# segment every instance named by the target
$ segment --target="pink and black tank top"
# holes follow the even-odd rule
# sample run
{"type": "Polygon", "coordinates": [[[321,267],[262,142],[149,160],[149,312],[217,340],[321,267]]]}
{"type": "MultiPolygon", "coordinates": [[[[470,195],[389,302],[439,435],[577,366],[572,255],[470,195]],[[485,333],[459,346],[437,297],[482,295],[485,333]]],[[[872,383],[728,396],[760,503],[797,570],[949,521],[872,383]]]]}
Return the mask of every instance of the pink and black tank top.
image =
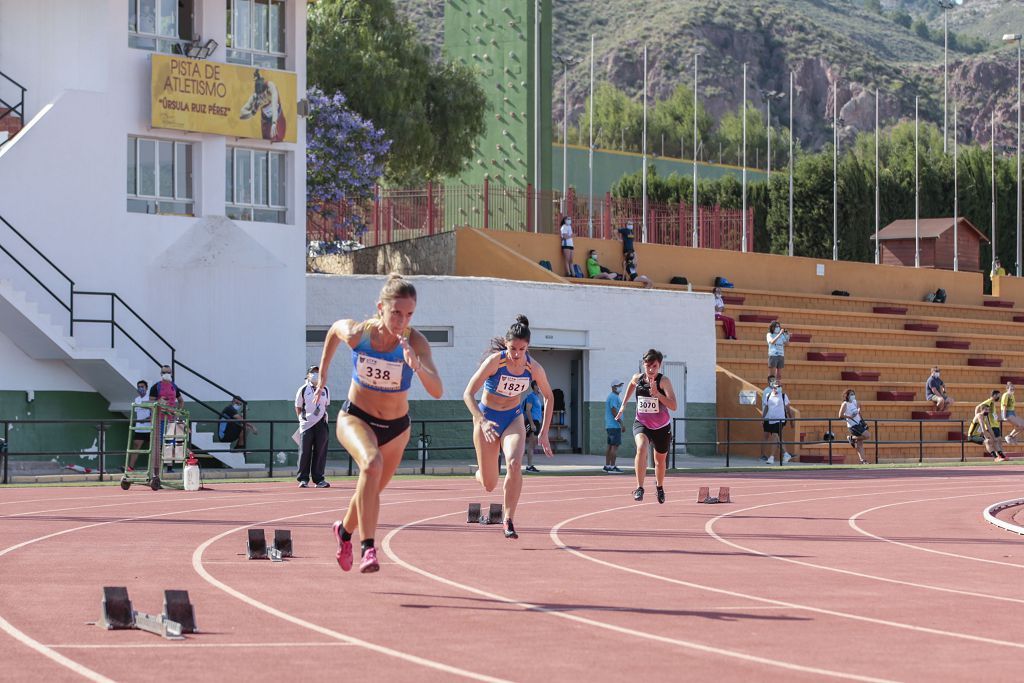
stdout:
{"type": "MultiPolygon", "coordinates": [[[[636,385],[636,400],[637,406],[636,421],[650,429],[660,429],[668,425],[671,420],[668,409],[659,398],[651,395],[651,389],[646,374],[642,374],[636,385]]],[[[656,387],[661,391],[661,382],[663,375],[659,373],[655,378],[656,387]]]]}

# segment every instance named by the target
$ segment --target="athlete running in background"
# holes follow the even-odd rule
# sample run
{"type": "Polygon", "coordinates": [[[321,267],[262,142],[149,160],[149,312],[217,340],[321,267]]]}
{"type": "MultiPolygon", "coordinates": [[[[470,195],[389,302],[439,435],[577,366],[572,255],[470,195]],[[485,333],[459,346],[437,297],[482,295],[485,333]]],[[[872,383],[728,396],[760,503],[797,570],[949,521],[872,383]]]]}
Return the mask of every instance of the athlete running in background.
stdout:
{"type": "Polygon", "coordinates": [[[513,522],[522,488],[522,472],[521,465],[525,444],[525,425],[522,413],[522,395],[530,389],[531,381],[535,381],[543,398],[543,417],[537,439],[546,457],[553,457],[548,435],[553,411],[553,396],[544,369],[528,355],[530,336],[529,321],[520,314],[505,335],[492,340],[491,351],[471,379],[464,393],[464,400],[473,417],[474,423],[473,439],[479,468],[475,476],[486,491],[490,492],[496,487],[499,475],[499,450],[505,454],[506,474],[504,482],[504,536],[511,539],[518,538],[513,522]],[[484,392],[479,404],[475,397],[482,387],[484,392]]]}
{"type": "Polygon", "coordinates": [[[400,462],[410,436],[407,395],[414,375],[418,375],[424,388],[434,399],[442,396],[443,386],[433,363],[429,344],[423,335],[409,327],[417,303],[415,286],[394,273],[383,286],[377,305],[377,317],[361,322],[347,319],[335,322],[328,332],[319,365],[320,371],[314,402],[328,383],[328,372],[331,361],[340,343],[346,344],[351,350],[353,372],[347,400],[337,418],[337,439],[359,465],[359,479],[344,519],[334,522],[333,530],[338,543],[337,560],[343,571],[349,571],[353,564],[352,533],[358,528],[361,544],[361,572],[368,573],[380,570],[373,541],[379,515],[380,493],[387,486],[400,462]]]}
{"type": "Polygon", "coordinates": [[[636,446],[635,467],[637,486],[633,493],[634,500],[642,502],[644,495],[644,483],[646,474],[648,446],[653,446],[655,457],[655,472],[658,503],[665,503],[664,483],[667,455],[671,442],[672,427],[669,411],[677,409],[677,400],[670,380],[660,373],[664,354],[654,349],[649,349],[643,357],[643,371],[634,375],[628,385],[616,419],[621,420],[624,409],[634,391],[637,397],[637,415],[632,429],[636,446]]]}

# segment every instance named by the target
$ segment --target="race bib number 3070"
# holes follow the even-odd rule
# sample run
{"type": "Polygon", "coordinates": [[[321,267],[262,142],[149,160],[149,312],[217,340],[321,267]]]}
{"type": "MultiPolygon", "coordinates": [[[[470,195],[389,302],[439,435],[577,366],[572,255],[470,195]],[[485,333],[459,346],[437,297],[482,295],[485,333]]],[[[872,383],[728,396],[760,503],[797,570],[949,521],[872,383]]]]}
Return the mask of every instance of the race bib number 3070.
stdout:
{"type": "Polygon", "coordinates": [[[358,356],[357,369],[360,383],[364,386],[382,390],[398,390],[401,386],[403,363],[375,358],[361,354],[358,356]]]}
{"type": "Polygon", "coordinates": [[[528,390],[530,383],[529,378],[523,377],[515,377],[506,375],[502,375],[499,380],[496,393],[503,396],[510,397],[518,396],[528,390]]]}
{"type": "Polygon", "coordinates": [[[656,397],[637,397],[637,412],[641,414],[656,414],[660,412],[659,399],[656,397]]]}

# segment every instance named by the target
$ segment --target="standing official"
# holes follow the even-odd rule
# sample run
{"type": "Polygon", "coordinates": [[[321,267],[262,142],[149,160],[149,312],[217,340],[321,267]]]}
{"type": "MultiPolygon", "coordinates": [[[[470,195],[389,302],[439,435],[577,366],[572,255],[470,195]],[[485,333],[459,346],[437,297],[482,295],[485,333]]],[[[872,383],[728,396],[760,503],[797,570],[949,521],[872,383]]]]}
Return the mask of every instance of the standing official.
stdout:
{"type": "Polygon", "coordinates": [[[327,408],[330,403],[329,389],[325,386],[322,393],[317,398],[316,389],[319,379],[319,366],[311,366],[307,373],[306,382],[298,389],[295,400],[296,415],[299,419],[299,428],[301,435],[301,452],[299,461],[297,479],[301,488],[308,487],[311,476],[316,488],[329,488],[330,484],[324,478],[327,455],[329,435],[327,408]]]}

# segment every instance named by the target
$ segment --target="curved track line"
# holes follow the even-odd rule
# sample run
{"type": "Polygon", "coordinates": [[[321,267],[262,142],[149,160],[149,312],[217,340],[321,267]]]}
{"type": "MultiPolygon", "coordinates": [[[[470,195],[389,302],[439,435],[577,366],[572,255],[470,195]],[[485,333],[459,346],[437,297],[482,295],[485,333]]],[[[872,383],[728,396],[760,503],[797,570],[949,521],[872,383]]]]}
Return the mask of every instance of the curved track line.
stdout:
{"type": "MultiPolygon", "coordinates": [[[[857,512],[848,519],[848,525],[860,534],[877,540],[915,550],[966,560],[1017,568],[1024,568],[1023,564],[994,560],[944,551],[899,541],[872,533],[859,526],[858,521],[862,516],[875,511],[895,506],[949,499],[972,497],[981,494],[970,494],[968,495],[905,501],[878,506],[857,512]]],[[[990,507],[996,507],[1004,503],[1000,503],[990,507]]],[[[1024,499],[1020,499],[1019,503],[1024,503],[1024,499]]],[[[1023,529],[1017,533],[1024,533],[1023,529]]]]}
{"type": "MultiPolygon", "coordinates": [[[[558,532],[566,524],[594,515],[634,508],[634,506],[623,506],[580,515],[563,521],[553,527],[550,533],[551,538],[558,547],[578,557],[621,571],[690,588],[773,605],[886,626],[917,632],[944,636],[972,641],[1024,649],[1024,644],[952,632],[845,612],[763,597],[686,581],[644,571],[609,562],[586,554],[569,547],[560,539],[558,532]]],[[[753,550],[753,554],[762,555],[761,554],[753,550]]],[[[747,550],[737,545],[738,549],[747,550]]]]}
{"type": "Polygon", "coordinates": [[[1014,499],[990,505],[983,510],[983,518],[990,523],[1003,529],[1022,535],[1024,535],[1024,527],[1007,522],[996,517],[994,513],[1002,509],[1024,505],[1024,499],[1014,499]]]}
{"type": "MultiPolygon", "coordinates": [[[[433,573],[411,564],[397,556],[391,545],[392,539],[400,532],[407,528],[451,516],[458,513],[447,513],[410,522],[391,531],[383,540],[382,547],[387,555],[397,564],[410,571],[445,585],[494,600],[517,606],[529,611],[538,612],[622,634],[663,643],[697,651],[804,673],[823,675],[844,679],[877,683],[888,683],[891,679],[883,679],[800,665],[707,645],[691,641],[668,637],[619,626],[581,616],[553,610],[534,604],[510,598],[451,580],[433,573]]],[[[560,501],[538,501],[539,502],[564,502],[560,501]]]]}
{"type": "MultiPolygon", "coordinates": [[[[708,535],[724,544],[751,554],[806,567],[892,584],[940,592],[1013,603],[1024,604],[1023,599],[944,587],[896,579],[790,558],[783,557],[739,544],[724,538],[713,530],[716,522],[729,516],[757,509],[780,505],[852,498],[871,494],[866,493],[848,495],[775,502],[740,509],[723,514],[708,521],[705,525],[705,530],[708,535]]],[[[995,492],[967,494],[961,497],[969,497],[993,493],[995,492]]],[[[1014,644],[1014,646],[1024,648],[1024,644],[1014,644]]],[[[986,639],[980,639],[989,642],[996,642],[986,639]]]]}

